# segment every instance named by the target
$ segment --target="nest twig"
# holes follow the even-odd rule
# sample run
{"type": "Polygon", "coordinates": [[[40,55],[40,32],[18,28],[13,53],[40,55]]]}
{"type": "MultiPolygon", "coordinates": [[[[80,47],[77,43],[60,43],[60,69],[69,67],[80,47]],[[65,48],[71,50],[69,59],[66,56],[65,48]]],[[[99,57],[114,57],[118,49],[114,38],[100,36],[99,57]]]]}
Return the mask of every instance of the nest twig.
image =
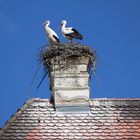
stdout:
{"type": "Polygon", "coordinates": [[[95,72],[96,68],[96,51],[92,48],[79,44],[51,44],[47,46],[44,46],[40,53],[40,57],[39,59],[42,64],[43,64],[45,72],[45,76],[46,75],[50,76],[51,69],[51,65],[52,63],[55,64],[55,63],[60,64],[65,64],[66,68],[69,64],[67,62],[68,58],[75,57],[87,57],[89,58],[88,71],[91,77],[92,72],[95,72]]]}

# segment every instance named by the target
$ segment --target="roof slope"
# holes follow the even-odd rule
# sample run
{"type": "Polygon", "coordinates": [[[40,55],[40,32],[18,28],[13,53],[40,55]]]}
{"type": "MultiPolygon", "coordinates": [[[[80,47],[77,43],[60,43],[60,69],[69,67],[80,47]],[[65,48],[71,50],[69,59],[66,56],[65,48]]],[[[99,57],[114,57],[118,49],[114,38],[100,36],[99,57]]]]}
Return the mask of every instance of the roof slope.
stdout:
{"type": "Polygon", "coordinates": [[[31,140],[65,139],[76,139],[83,140],[87,139],[98,140],[113,140],[111,139],[120,140],[128,139],[135,140],[140,140],[140,99],[94,99],[90,100],[90,106],[91,112],[80,113],[56,113],[51,103],[50,104],[48,99],[31,99],[26,102],[20,110],[8,121],[0,132],[1,132],[0,136],[0,140],[27,140],[31,140]]]}

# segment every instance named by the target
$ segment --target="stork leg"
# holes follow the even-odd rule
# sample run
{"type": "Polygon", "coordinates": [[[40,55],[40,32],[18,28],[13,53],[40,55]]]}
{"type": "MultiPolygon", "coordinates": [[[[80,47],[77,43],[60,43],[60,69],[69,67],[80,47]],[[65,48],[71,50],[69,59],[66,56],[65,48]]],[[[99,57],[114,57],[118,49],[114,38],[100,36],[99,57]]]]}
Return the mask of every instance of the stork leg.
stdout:
{"type": "Polygon", "coordinates": [[[72,43],[72,39],[70,39],[70,43],[72,43]]]}
{"type": "Polygon", "coordinates": [[[72,43],[72,39],[68,39],[68,43],[71,44],[72,43]]]}

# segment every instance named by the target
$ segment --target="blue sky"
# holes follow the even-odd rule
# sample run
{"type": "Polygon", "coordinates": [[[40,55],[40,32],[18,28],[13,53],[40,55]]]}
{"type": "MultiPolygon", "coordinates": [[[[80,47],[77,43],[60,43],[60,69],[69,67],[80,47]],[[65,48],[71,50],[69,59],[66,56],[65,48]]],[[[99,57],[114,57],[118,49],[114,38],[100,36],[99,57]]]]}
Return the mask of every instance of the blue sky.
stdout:
{"type": "Polygon", "coordinates": [[[40,71],[32,87],[30,85],[33,76],[36,71],[38,65],[37,64],[38,52],[40,47],[48,43],[45,34],[43,23],[48,19],[51,21],[51,27],[58,33],[61,42],[66,42],[66,39],[61,35],[60,26],[61,20],[65,19],[68,21],[68,25],[76,28],[84,37],[81,43],[95,48],[97,52],[99,62],[97,68],[97,72],[96,76],[100,83],[99,85],[94,76],[90,82],[91,88],[91,97],[94,98],[136,98],[140,97],[140,56],[140,0],[62,0],[57,1],[53,0],[43,0],[39,1],[31,0],[0,0],[0,65],[1,63],[0,72],[0,127],[2,127],[7,120],[9,120],[10,116],[15,113],[17,109],[21,107],[24,102],[31,98],[49,98],[50,93],[49,88],[49,82],[46,78],[39,90],[35,89],[44,71],[40,71]]]}

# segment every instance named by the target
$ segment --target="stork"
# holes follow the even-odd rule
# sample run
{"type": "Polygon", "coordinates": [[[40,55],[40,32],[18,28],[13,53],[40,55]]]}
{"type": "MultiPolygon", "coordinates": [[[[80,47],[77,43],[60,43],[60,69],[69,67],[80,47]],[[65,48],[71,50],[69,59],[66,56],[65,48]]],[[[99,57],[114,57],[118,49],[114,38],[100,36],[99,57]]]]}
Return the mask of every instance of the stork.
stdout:
{"type": "Polygon", "coordinates": [[[50,23],[50,21],[48,20],[44,23],[46,32],[49,42],[52,44],[55,44],[60,43],[59,37],[58,36],[55,31],[54,31],[49,27],[50,23]]]}
{"type": "Polygon", "coordinates": [[[67,21],[66,20],[62,20],[61,25],[61,29],[63,36],[69,40],[70,42],[71,43],[72,43],[72,39],[78,39],[82,40],[83,38],[83,37],[77,30],[72,27],[66,27],[67,21]]]}

